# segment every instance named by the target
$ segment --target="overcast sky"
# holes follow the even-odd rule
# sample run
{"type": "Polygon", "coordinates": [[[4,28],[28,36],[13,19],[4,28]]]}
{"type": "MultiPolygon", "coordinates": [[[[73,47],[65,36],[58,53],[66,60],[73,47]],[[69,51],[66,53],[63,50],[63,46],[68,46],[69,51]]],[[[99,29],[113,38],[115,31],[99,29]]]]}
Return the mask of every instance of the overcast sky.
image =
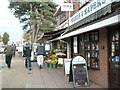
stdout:
{"type": "MultiPolygon", "coordinates": [[[[4,31],[5,32],[9,33],[10,37],[10,41],[14,42],[19,41],[23,40],[22,39],[23,32],[20,22],[19,24],[19,20],[16,18],[15,17],[11,11],[12,10],[8,9],[9,4],[8,0],[2,0],[2,3],[0,3],[0,13],[1,11],[0,16],[0,35],[3,35],[4,31]]],[[[54,0],[55,3],[59,4],[63,2],[63,0],[54,0]]]]}

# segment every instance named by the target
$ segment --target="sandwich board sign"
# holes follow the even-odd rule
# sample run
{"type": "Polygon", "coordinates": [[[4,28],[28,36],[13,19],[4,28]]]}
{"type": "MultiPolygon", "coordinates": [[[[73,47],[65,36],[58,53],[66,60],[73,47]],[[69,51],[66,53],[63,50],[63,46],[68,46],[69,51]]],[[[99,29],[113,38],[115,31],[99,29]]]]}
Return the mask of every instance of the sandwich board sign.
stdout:
{"type": "Polygon", "coordinates": [[[88,74],[86,62],[84,58],[80,56],[75,56],[77,57],[73,58],[72,65],[73,79],[73,81],[74,87],[79,86],[88,86],[89,84],[88,74]]]}

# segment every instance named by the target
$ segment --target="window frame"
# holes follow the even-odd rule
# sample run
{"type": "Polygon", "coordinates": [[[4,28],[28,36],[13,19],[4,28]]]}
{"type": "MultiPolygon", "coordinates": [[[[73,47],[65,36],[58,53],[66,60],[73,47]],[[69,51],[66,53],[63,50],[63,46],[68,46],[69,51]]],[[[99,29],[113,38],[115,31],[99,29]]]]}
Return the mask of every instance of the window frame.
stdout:
{"type": "MultiPolygon", "coordinates": [[[[80,52],[84,54],[85,55],[81,55],[86,59],[86,61],[88,68],[92,69],[96,69],[99,70],[100,68],[100,59],[99,55],[100,57],[99,49],[100,51],[99,44],[99,31],[97,30],[89,32],[88,32],[81,35],[80,34],[80,39],[83,38],[83,40],[79,40],[81,41],[79,42],[84,44],[82,47],[83,47],[83,51],[80,50],[80,52]],[[91,46],[94,45],[93,47],[91,46]],[[97,34],[97,38],[96,36],[97,34]],[[92,56],[93,54],[93,58],[92,56]]],[[[81,48],[81,44],[80,45],[81,48]]]]}

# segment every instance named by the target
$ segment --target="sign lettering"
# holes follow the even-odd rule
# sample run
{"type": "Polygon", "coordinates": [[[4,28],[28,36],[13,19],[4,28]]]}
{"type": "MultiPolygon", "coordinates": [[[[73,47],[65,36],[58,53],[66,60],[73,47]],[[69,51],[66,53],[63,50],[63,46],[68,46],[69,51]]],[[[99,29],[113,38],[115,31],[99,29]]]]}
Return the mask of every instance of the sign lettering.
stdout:
{"type": "Polygon", "coordinates": [[[69,21],[70,25],[71,25],[79,21],[88,16],[97,11],[106,6],[112,2],[111,0],[94,0],[89,3],[91,4],[88,4],[88,5],[84,7],[74,15],[70,18],[70,23],[69,21]]]}

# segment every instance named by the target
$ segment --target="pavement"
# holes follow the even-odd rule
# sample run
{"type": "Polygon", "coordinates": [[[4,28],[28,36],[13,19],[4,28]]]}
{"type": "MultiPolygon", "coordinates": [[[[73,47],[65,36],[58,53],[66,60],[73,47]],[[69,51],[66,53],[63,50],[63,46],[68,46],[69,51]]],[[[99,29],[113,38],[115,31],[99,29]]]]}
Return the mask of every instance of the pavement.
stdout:
{"type": "Polygon", "coordinates": [[[6,67],[8,66],[5,64],[5,60],[3,60],[5,59],[1,60],[2,64],[2,88],[25,88],[26,86],[26,82],[27,74],[28,70],[24,67],[24,61],[22,57],[19,58],[18,56],[14,57],[13,56],[11,67],[10,69],[6,67]]]}
{"type": "MultiPolygon", "coordinates": [[[[55,69],[48,68],[44,63],[44,65],[42,69],[39,69],[39,67],[37,63],[36,62],[32,62],[32,69],[31,71],[26,68],[25,69],[24,63],[24,59],[23,57],[19,57],[18,53],[15,57],[13,57],[12,61],[12,65],[10,69],[8,69],[4,61],[4,56],[0,55],[0,81],[3,81],[1,82],[0,83],[0,88],[74,88],[72,82],[68,82],[68,78],[70,78],[66,75],[64,75],[64,72],[63,67],[58,67],[55,69]]],[[[85,87],[75,87],[78,88],[101,88],[101,87],[94,83],[90,81],[90,85],[85,87]]]]}

